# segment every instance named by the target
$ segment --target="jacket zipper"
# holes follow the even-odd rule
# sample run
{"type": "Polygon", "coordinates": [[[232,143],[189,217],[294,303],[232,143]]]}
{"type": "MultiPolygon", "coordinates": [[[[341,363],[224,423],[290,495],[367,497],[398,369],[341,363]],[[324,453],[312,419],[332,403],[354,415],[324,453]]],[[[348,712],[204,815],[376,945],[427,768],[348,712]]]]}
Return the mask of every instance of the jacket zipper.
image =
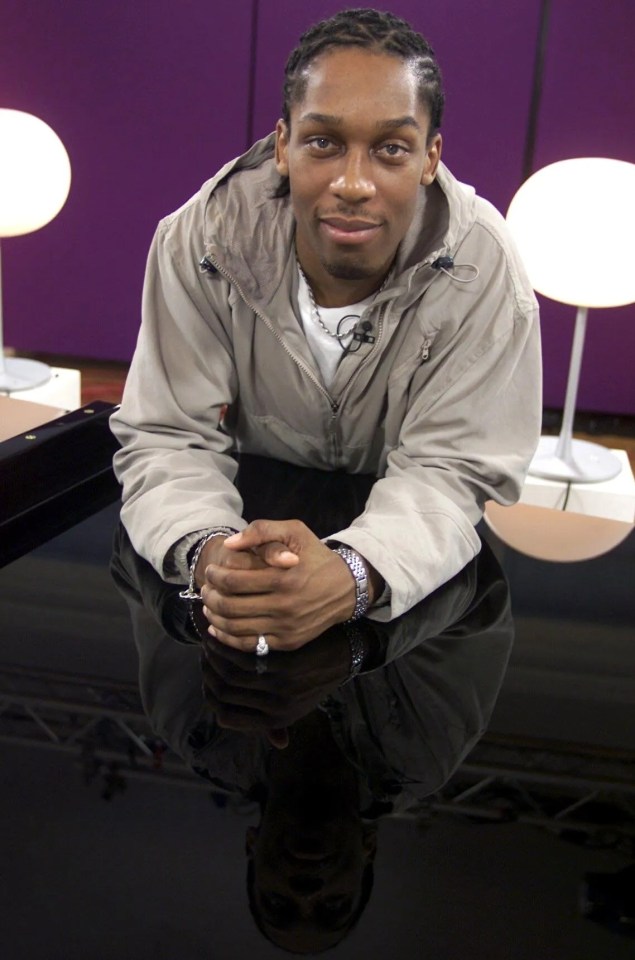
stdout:
{"type": "Polygon", "coordinates": [[[375,343],[372,348],[356,369],[352,373],[342,390],[340,396],[343,399],[350,387],[354,379],[361,373],[372,357],[374,352],[378,349],[382,338],[386,303],[383,303],[380,308],[377,337],[375,343]]]}
{"type": "Polygon", "coordinates": [[[215,259],[212,255],[207,254],[208,258],[218,272],[231,284],[238,290],[243,300],[256,316],[260,318],[280,344],[285,352],[295,363],[328,401],[331,411],[331,421],[335,421],[339,408],[339,404],[328,392],[311,371],[291,350],[270,322],[251,302],[245,295],[240,286],[215,259]]]}

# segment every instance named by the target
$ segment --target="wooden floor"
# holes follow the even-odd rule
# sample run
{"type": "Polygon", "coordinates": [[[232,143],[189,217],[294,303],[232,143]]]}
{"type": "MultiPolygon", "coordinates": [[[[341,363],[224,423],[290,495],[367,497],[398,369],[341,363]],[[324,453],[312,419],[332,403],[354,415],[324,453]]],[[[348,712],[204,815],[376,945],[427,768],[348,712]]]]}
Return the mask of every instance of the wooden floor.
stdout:
{"type": "MultiPolygon", "coordinates": [[[[53,365],[80,368],[82,376],[82,403],[86,404],[98,400],[114,403],[120,402],[128,368],[128,364],[115,361],[102,361],[73,357],[65,357],[37,354],[32,354],[33,359],[38,359],[53,365]]],[[[610,448],[626,449],[635,472],[635,416],[623,416],[582,412],[576,415],[575,436],[605,445],[610,448]]],[[[558,432],[560,423],[561,411],[546,410],[544,414],[543,429],[545,433],[553,434],[558,432]]]]}

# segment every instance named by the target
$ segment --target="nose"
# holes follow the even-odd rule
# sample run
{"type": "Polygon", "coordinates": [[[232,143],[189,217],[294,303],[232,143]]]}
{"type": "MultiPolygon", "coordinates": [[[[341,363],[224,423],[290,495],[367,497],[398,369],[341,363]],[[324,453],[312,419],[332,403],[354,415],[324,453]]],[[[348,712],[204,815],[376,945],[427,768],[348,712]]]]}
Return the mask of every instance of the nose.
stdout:
{"type": "Polygon", "coordinates": [[[371,199],[375,196],[376,190],[370,167],[371,161],[366,151],[350,149],[343,155],[338,172],[331,184],[331,191],[334,195],[348,203],[360,203],[371,199]]]}
{"type": "Polygon", "coordinates": [[[319,892],[324,885],[324,880],[318,876],[305,874],[303,875],[296,875],[289,878],[289,885],[295,893],[306,896],[310,896],[319,892]]]}

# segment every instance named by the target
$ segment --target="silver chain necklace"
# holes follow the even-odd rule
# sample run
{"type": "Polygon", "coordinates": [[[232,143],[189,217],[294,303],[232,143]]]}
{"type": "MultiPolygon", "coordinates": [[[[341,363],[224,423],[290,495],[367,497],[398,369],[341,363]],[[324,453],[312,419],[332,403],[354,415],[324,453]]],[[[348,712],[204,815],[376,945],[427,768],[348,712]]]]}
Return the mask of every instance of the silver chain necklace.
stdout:
{"type": "MultiPolygon", "coordinates": [[[[342,332],[334,332],[329,329],[323,321],[313,293],[312,288],[298,260],[297,262],[298,269],[303,280],[306,285],[311,307],[311,314],[315,320],[327,335],[337,340],[340,342],[352,334],[357,322],[361,316],[353,314],[342,317],[342,320],[347,319],[352,319],[356,322],[347,330],[342,332]]],[[[388,273],[382,283],[375,293],[373,299],[382,292],[387,283],[390,272],[388,273]]]]}

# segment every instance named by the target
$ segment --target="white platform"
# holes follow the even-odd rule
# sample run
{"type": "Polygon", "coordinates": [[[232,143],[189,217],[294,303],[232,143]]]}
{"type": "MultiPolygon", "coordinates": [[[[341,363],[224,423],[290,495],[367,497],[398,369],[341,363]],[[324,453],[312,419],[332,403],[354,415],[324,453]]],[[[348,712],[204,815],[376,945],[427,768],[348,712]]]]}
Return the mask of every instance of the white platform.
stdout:
{"type": "Polygon", "coordinates": [[[79,370],[53,367],[51,379],[43,385],[29,389],[9,392],[5,391],[0,391],[2,395],[18,400],[24,400],[56,407],[68,411],[78,409],[81,405],[81,374],[79,370]]]}
{"type": "MultiPolygon", "coordinates": [[[[608,481],[592,483],[572,483],[566,507],[567,512],[587,515],[632,523],[635,518],[635,481],[628,456],[624,450],[612,450],[622,464],[622,471],[618,476],[608,481]]],[[[521,495],[520,503],[561,510],[566,497],[568,483],[528,476],[521,495]]]]}

